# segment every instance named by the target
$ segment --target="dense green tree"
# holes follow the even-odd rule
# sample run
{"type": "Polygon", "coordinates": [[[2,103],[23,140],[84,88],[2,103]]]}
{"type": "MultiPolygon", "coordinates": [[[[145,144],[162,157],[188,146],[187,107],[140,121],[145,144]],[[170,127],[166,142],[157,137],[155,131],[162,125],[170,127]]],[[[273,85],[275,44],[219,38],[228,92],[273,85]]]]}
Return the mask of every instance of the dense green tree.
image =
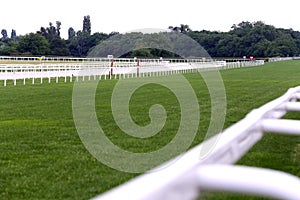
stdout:
{"type": "Polygon", "coordinates": [[[248,22],[242,22],[238,24],[234,24],[231,31],[224,33],[205,31],[200,32],[196,31],[187,34],[194,39],[204,47],[208,51],[211,56],[216,57],[240,57],[253,55],[256,57],[288,56],[299,55],[300,53],[300,34],[298,31],[294,31],[290,29],[278,29],[271,25],[267,25],[260,21],[252,23],[248,22]]]}
{"type": "Polygon", "coordinates": [[[247,32],[251,30],[252,27],[253,29],[253,24],[247,21],[246,22],[244,21],[236,25],[235,23],[232,27],[231,26],[232,30],[231,32],[241,37],[242,36],[246,34],[247,34],[247,32]]]}
{"type": "Polygon", "coordinates": [[[272,45],[271,47],[272,51],[270,52],[270,56],[279,56],[283,57],[288,56],[293,56],[297,55],[298,48],[296,43],[292,38],[290,35],[282,35],[282,36],[274,40],[271,45],[272,45]]]}
{"type": "Polygon", "coordinates": [[[225,34],[216,31],[212,32],[204,30],[202,31],[193,31],[188,33],[188,37],[189,36],[195,40],[200,44],[204,47],[203,48],[207,50],[210,55],[217,55],[217,47],[218,43],[221,39],[225,37],[225,34]]]}
{"type": "Polygon", "coordinates": [[[234,35],[227,34],[220,40],[219,40],[216,46],[217,52],[217,57],[236,57],[244,54],[244,52],[239,52],[240,38],[234,35]]]}
{"type": "Polygon", "coordinates": [[[272,43],[271,41],[270,43],[270,41],[266,39],[262,39],[261,41],[257,43],[252,45],[249,49],[249,52],[253,52],[250,54],[253,55],[256,57],[261,57],[261,58],[270,56],[271,55],[270,52],[271,47],[272,43]]]}
{"type": "Polygon", "coordinates": [[[56,21],[56,28],[50,21],[49,26],[50,27],[43,28],[45,27],[41,27],[40,31],[38,33],[40,34],[47,39],[50,45],[50,53],[51,55],[60,56],[69,56],[70,54],[70,53],[65,41],[60,37],[61,22],[60,21],[56,21]]]}
{"type": "Polygon", "coordinates": [[[256,57],[291,56],[300,56],[300,32],[289,29],[276,28],[259,21],[253,23],[245,21],[233,25],[231,30],[227,32],[208,31],[204,30],[200,31],[192,31],[188,25],[184,24],[175,27],[171,26],[168,28],[173,31],[166,33],[155,33],[149,34],[137,33],[120,34],[117,32],[111,32],[110,34],[100,33],[91,34],[91,23],[90,16],[88,15],[83,17],[83,26],[82,30],[76,32],[71,26],[68,31],[68,41],[60,38],[61,22],[57,20],[55,25],[49,22],[49,27],[43,27],[35,34],[31,33],[24,36],[18,37],[15,30],[12,30],[10,39],[5,28],[1,32],[2,36],[0,40],[0,55],[16,55],[25,53],[29,55],[78,56],[83,57],[96,52],[95,56],[106,56],[112,52],[119,56],[132,57],[170,57],[196,55],[205,55],[203,47],[207,51],[211,57],[240,57],[252,55],[256,57]],[[203,48],[197,48],[193,44],[188,38],[180,37],[177,34],[190,37],[200,44],[203,48]],[[98,44],[101,44],[99,48],[98,44]]]}
{"type": "Polygon", "coordinates": [[[95,33],[89,37],[89,42],[88,40],[89,48],[93,48],[92,47],[97,45],[98,43],[99,45],[99,42],[104,40],[108,38],[110,36],[104,33],[101,33],[97,32],[95,33]]]}
{"type": "Polygon", "coordinates": [[[70,53],[73,56],[77,56],[81,57],[83,56],[87,56],[89,51],[94,47],[101,41],[107,39],[109,36],[107,34],[101,33],[94,33],[93,35],[89,35],[89,33],[80,31],[79,30],[75,36],[74,36],[69,40],[68,41],[68,45],[70,53]]]}
{"type": "Polygon", "coordinates": [[[18,53],[17,46],[18,48],[18,42],[12,39],[8,39],[4,42],[0,42],[0,55],[4,55],[8,56],[13,55],[17,55],[18,53]]]}
{"type": "Polygon", "coordinates": [[[50,44],[51,55],[62,56],[69,56],[70,54],[69,50],[66,44],[65,40],[63,40],[59,38],[56,38],[52,39],[52,40],[50,44]]]}
{"type": "Polygon", "coordinates": [[[207,53],[201,48],[198,43],[186,35],[181,33],[173,32],[163,32],[159,33],[145,34],[138,32],[131,32],[133,33],[118,34],[102,42],[91,51],[90,56],[102,57],[106,57],[108,55],[113,55],[116,57],[122,56],[123,57],[148,57],[152,58],[167,57],[176,57],[180,56],[185,57],[207,57],[207,53]]]}
{"type": "Polygon", "coordinates": [[[25,53],[35,55],[47,55],[51,52],[50,47],[50,45],[47,39],[41,35],[37,33],[31,33],[21,37],[17,50],[21,53],[25,53]]]}

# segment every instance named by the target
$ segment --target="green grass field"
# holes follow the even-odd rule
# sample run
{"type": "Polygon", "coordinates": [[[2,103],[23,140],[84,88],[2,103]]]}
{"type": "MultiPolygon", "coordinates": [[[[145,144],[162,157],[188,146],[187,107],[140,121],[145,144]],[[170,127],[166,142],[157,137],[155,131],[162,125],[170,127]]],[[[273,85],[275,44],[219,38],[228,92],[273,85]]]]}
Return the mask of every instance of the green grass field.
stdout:
{"type": "MultiPolygon", "coordinates": [[[[120,172],[103,165],[89,154],[82,143],[76,131],[72,114],[72,95],[73,83],[64,83],[62,79],[59,84],[53,83],[48,83],[24,86],[20,80],[16,86],[9,82],[6,88],[0,80],[0,199],[88,199],[122,183],[137,175],[120,172]]],[[[266,103],[282,95],[288,88],[300,85],[300,61],[286,61],[288,62],[268,63],[264,66],[221,71],[227,93],[227,111],[225,127],[227,127],[243,118],[249,111],[266,103]]],[[[160,134],[153,138],[140,140],[124,136],[113,121],[110,105],[111,92],[117,80],[99,81],[96,97],[96,105],[97,115],[107,136],[116,144],[124,149],[135,152],[149,152],[166,145],[174,136],[179,123],[179,106],[174,96],[168,89],[155,85],[144,86],[135,92],[131,100],[130,109],[133,118],[137,124],[146,125],[150,120],[148,114],[149,106],[158,103],[164,105],[168,115],[168,121],[160,134]]],[[[300,137],[296,137],[267,134],[253,149],[240,160],[238,164],[271,168],[288,172],[300,177],[300,137]]],[[[199,130],[192,145],[197,145],[202,141],[209,122],[210,114],[210,99],[204,83],[199,74],[186,74],[198,97],[201,113],[199,130]]],[[[224,195],[217,195],[210,193],[205,193],[204,198],[224,199],[224,195]]],[[[227,199],[244,198],[243,196],[227,194],[227,199]]],[[[291,113],[289,117],[300,118],[299,114],[291,113]]]]}

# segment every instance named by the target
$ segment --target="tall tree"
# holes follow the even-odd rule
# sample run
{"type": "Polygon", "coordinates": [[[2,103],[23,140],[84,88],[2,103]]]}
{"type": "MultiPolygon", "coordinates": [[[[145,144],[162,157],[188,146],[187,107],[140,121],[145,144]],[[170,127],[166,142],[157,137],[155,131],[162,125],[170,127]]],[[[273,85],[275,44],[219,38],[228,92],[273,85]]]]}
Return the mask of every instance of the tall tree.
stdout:
{"type": "Polygon", "coordinates": [[[16,32],[16,30],[12,29],[11,35],[11,39],[15,39],[17,37],[16,32]]]}
{"type": "Polygon", "coordinates": [[[178,26],[172,27],[174,26],[169,26],[168,28],[173,31],[176,32],[184,33],[188,33],[188,32],[192,31],[189,26],[189,25],[184,24],[180,24],[179,28],[178,26]]]}
{"type": "Polygon", "coordinates": [[[6,29],[2,29],[2,32],[1,30],[2,37],[4,40],[8,38],[7,30],[6,29]]]}
{"type": "Polygon", "coordinates": [[[56,34],[59,38],[60,36],[61,22],[60,21],[56,21],[56,34]]]}
{"type": "Polygon", "coordinates": [[[88,33],[90,36],[91,32],[91,25],[90,16],[88,15],[86,16],[84,16],[83,25],[83,30],[81,31],[88,33]]]}
{"type": "Polygon", "coordinates": [[[71,26],[68,30],[68,40],[70,40],[74,37],[76,36],[76,32],[75,31],[71,26]]]}
{"type": "Polygon", "coordinates": [[[54,26],[50,21],[49,26],[50,27],[43,28],[45,27],[41,27],[40,31],[38,33],[45,37],[48,41],[50,45],[51,53],[51,55],[62,56],[68,56],[69,54],[68,48],[65,41],[60,37],[61,22],[60,21],[56,21],[56,26],[54,26]]]}
{"type": "Polygon", "coordinates": [[[56,37],[60,38],[60,32],[61,26],[61,22],[57,21],[56,24],[56,26],[57,27],[53,26],[52,22],[49,22],[49,27],[43,28],[45,27],[41,27],[40,31],[37,33],[39,33],[43,36],[49,41],[50,41],[56,37]]]}
{"type": "Polygon", "coordinates": [[[81,31],[78,31],[76,35],[76,36],[71,39],[69,44],[69,48],[71,55],[76,56],[83,57],[81,56],[86,56],[88,52],[90,47],[89,44],[89,40],[90,36],[89,33],[81,31]]]}

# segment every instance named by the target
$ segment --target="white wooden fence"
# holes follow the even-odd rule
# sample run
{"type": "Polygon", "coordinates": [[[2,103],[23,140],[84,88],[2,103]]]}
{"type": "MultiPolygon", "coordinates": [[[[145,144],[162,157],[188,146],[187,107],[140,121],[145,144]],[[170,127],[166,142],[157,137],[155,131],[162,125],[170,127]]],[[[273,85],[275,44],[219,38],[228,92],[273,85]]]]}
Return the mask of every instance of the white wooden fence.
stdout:
{"type": "Polygon", "coordinates": [[[268,61],[271,62],[285,61],[290,60],[300,60],[300,59],[299,55],[298,57],[279,57],[269,58],[268,61]]]}
{"type": "MultiPolygon", "coordinates": [[[[30,81],[33,85],[37,82],[41,83],[46,82],[50,83],[54,78],[56,83],[58,83],[60,78],[64,78],[64,82],[78,81],[80,79],[95,80],[140,77],[155,76],[163,76],[178,73],[185,73],[200,69],[222,69],[246,67],[247,66],[263,65],[264,61],[257,61],[233,62],[227,63],[224,61],[204,61],[201,59],[190,59],[186,60],[180,59],[171,59],[167,60],[155,59],[144,59],[140,60],[136,59],[124,59],[120,58],[112,60],[113,59],[102,58],[91,60],[91,59],[78,62],[63,62],[58,64],[50,62],[44,62],[35,60],[36,58],[29,58],[25,57],[26,61],[32,61],[29,59],[33,59],[38,64],[0,64],[0,80],[3,80],[3,85],[6,86],[8,81],[12,81],[14,86],[17,84],[17,80],[22,80],[24,85],[30,81]]],[[[65,61],[68,58],[64,58],[65,61]]]]}
{"type": "Polygon", "coordinates": [[[237,161],[255,144],[264,136],[264,133],[275,134],[300,135],[300,120],[281,119],[287,112],[292,111],[300,112],[300,86],[298,87],[289,89],[284,95],[251,112],[242,120],[210,139],[195,147],[177,158],[175,162],[166,163],[149,173],[144,174],[93,199],[96,200],[115,200],[120,199],[143,200],[188,200],[196,198],[204,191],[223,191],[263,196],[280,199],[300,199],[300,178],[280,171],[252,167],[231,165],[237,161]],[[205,145],[218,141],[210,154],[203,159],[199,158],[201,150],[205,145]]]}

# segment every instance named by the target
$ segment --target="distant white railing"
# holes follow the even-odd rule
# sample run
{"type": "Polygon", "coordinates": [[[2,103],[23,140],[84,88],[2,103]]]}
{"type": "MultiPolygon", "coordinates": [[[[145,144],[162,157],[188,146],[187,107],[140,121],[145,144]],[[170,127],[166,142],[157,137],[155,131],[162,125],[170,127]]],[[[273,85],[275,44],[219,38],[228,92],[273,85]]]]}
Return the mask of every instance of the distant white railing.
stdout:
{"type": "Polygon", "coordinates": [[[56,57],[34,56],[27,57],[25,56],[11,57],[13,56],[0,56],[0,61],[9,61],[13,62],[17,61],[22,62],[59,62],[57,63],[66,62],[77,62],[96,61],[102,61],[106,59],[107,58],[88,58],[70,57],[56,57]]]}
{"type": "Polygon", "coordinates": [[[94,80],[109,79],[126,78],[170,75],[176,73],[186,73],[201,69],[220,69],[237,68],[251,66],[263,65],[264,61],[256,61],[234,62],[227,63],[224,61],[204,61],[201,59],[191,59],[187,60],[181,59],[171,59],[167,60],[155,59],[125,59],[121,58],[115,59],[99,58],[97,61],[96,57],[94,61],[86,60],[84,62],[58,63],[50,63],[41,61],[36,64],[0,64],[0,80],[4,81],[4,86],[6,86],[8,81],[12,81],[15,86],[18,80],[23,80],[24,86],[29,79],[34,84],[38,81],[42,84],[45,80],[50,83],[54,77],[56,82],[58,82],[60,78],[64,78],[64,82],[82,79],[94,80]]]}
{"type": "Polygon", "coordinates": [[[188,200],[196,198],[204,191],[223,191],[253,195],[263,196],[280,199],[300,199],[300,178],[284,172],[267,169],[243,166],[231,165],[237,161],[255,144],[263,137],[264,133],[295,135],[300,135],[300,120],[281,119],[287,112],[292,111],[300,112],[300,93],[300,86],[298,87],[289,89],[284,95],[252,111],[242,120],[210,139],[197,146],[175,159],[158,167],[151,172],[142,175],[93,199],[98,200],[111,200],[120,199],[143,200],[188,200]],[[201,159],[200,153],[204,146],[211,144],[215,144],[215,146],[207,156],[201,159]]]}
{"type": "Polygon", "coordinates": [[[132,58],[114,58],[110,56],[106,57],[108,58],[102,57],[88,57],[84,58],[74,57],[48,57],[42,56],[36,57],[38,56],[26,57],[22,56],[20,57],[4,56],[0,56],[0,61],[10,61],[15,62],[13,61],[26,62],[59,62],[57,63],[66,62],[98,62],[109,61],[113,59],[116,62],[137,62],[135,61],[139,60],[142,62],[150,62],[148,61],[155,62],[160,62],[164,61],[175,62],[190,62],[188,61],[197,62],[206,62],[217,61],[209,58],[189,59],[168,58],[152,59],[142,58],[144,59],[132,58]]]}
{"type": "Polygon", "coordinates": [[[246,67],[257,66],[264,65],[264,60],[257,60],[253,61],[244,61],[230,62],[226,62],[226,68],[237,68],[246,67]]]}
{"type": "Polygon", "coordinates": [[[277,57],[273,58],[269,58],[268,61],[271,62],[285,61],[290,60],[300,60],[300,57],[277,57]]]}

